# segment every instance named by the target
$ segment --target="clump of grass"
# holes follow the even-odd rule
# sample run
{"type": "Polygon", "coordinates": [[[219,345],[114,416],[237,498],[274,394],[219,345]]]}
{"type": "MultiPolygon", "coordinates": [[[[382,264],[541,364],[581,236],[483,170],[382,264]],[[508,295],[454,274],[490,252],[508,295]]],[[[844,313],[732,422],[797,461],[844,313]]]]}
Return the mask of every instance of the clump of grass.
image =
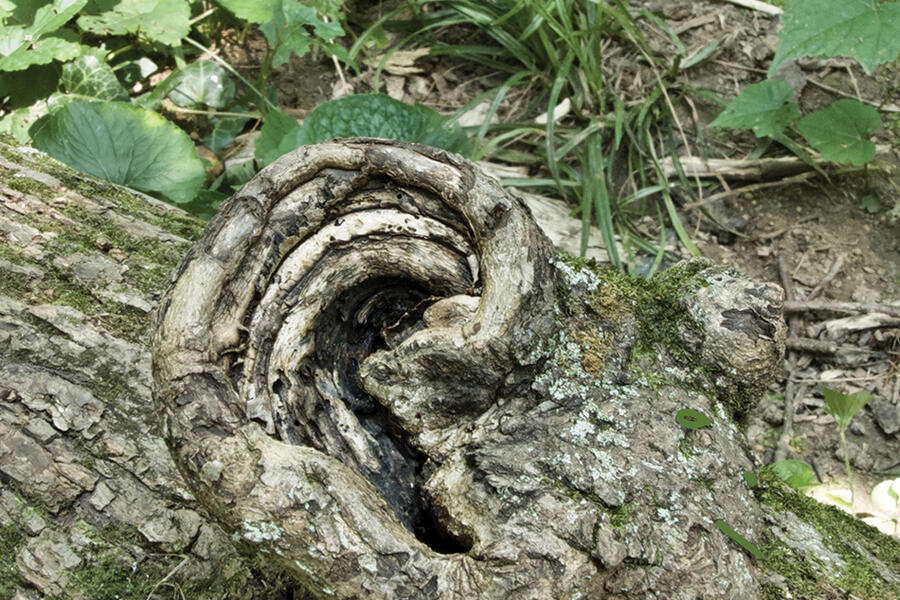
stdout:
{"type": "MultiPolygon", "coordinates": [[[[414,0],[419,12],[403,25],[410,35],[394,47],[398,49],[411,39],[424,44],[436,29],[465,24],[476,28],[480,38],[493,43],[449,44],[431,40],[431,55],[450,55],[483,65],[508,77],[501,85],[473,99],[459,114],[486,100],[491,101],[483,123],[475,130],[475,157],[543,165],[549,177],[501,180],[507,186],[544,186],[553,188],[574,203],[582,221],[581,253],[586,252],[591,224],[598,225],[612,265],[621,270],[634,270],[636,250],[655,256],[649,274],[654,272],[664,259],[665,231],[667,221],[689,253],[700,254],[684,228],[663,175],[659,157],[664,146],[674,146],[674,131],[680,129],[668,91],[684,57],[684,48],[662,20],[645,11],[633,15],[621,0],[600,3],[575,0],[498,0],[486,3],[469,0],[449,0],[439,3],[437,12],[424,13],[425,0],[414,0]],[[613,73],[610,56],[627,57],[615,64],[638,64],[653,73],[653,77],[630,94],[621,83],[623,72],[613,73]],[[653,57],[638,21],[673,42],[679,54],[671,65],[653,57]],[[512,89],[529,90],[531,101],[515,120],[491,125],[512,89]],[[652,241],[634,226],[632,217],[655,209],[661,237],[652,241]],[[568,115],[554,119],[562,105],[568,105],[568,115]],[[549,116],[540,124],[533,118],[541,112],[549,116]],[[620,240],[627,256],[620,256],[616,240],[620,240]],[[656,182],[649,181],[647,173],[657,174],[656,182]]],[[[365,33],[350,53],[359,52],[365,33]]]]}

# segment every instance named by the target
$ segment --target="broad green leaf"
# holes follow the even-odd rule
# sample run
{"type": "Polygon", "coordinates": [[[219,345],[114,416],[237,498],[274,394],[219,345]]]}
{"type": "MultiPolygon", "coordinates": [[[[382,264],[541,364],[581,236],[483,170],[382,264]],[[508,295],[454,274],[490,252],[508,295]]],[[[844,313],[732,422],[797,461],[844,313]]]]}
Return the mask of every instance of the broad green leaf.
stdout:
{"type": "Polygon", "coordinates": [[[12,26],[0,26],[0,56],[4,57],[8,57],[21,48],[24,50],[31,42],[26,43],[26,35],[24,27],[12,26]]]}
{"type": "Polygon", "coordinates": [[[217,2],[231,12],[240,19],[255,23],[264,23],[271,20],[273,16],[273,7],[279,0],[217,0],[217,2]]]}
{"type": "Polygon", "coordinates": [[[210,190],[200,190],[196,196],[189,202],[180,204],[179,207],[188,212],[207,220],[211,219],[218,210],[221,205],[230,195],[221,192],[210,190]]]}
{"type": "Polygon", "coordinates": [[[304,3],[314,7],[320,15],[327,16],[332,20],[335,21],[339,20],[343,12],[342,7],[344,3],[344,0],[304,0],[304,3]]]}
{"type": "Polygon", "coordinates": [[[60,84],[67,93],[82,95],[99,100],[110,101],[129,101],[129,95],[119,82],[115,74],[110,66],[93,55],[86,55],[63,65],[60,84]]]}
{"type": "Polygon", "coordinates": [[[750,129],[758,137],[776,137],[790,123],[800,116],[800,109],[795,103],[787,103],[792,91],[790,87],[785,81],[774,79],[747,86],[738,96],[727,105],[725,109],[710,125],[738,129],[750,129]]]}
{"type": "Polygon", "coordinates": [[[218,117],[213,120],[213,131],[204,139],[204,143],[212,152],[217,152],[232,142],[235,138],[244,128],[249,118],[237,117],[218,117]]]}
{"type": "Polygon", "coordinates": [[[87,0],[55,0],[52,4],[48,4],[37,9],[34,14],[34,19],[31,26],[27,30],[27,34],[31,36],[33,40],[48,33],[54,32],[63,26],[81,10],[87,4],[87,0]]]}
{"type": "Polygon", "coordinates": [[[786,4],[783,19],[784,26],[779,35],[779,45],[769,69],[770,76],[786,61],[806,56],[821,57],[849,56],[857,60],[870,75],[878,65],[896,59],[900,51],[900,2],[885,2],[877,0],[792,0],[786,4]]]}
{"type": "Polygon", "coordinates": [[[814,474],[810,466],[806,462],[795,460],[788,460],[776,461],[767,467],[783,481],[797,490],[801,490],[818,485],[814,474]]]}
{"type": "Polygon", "coordinates": [[[158,192],[178,203],[188,202],[194,197],[205,179],[204,165],[188,135],[158,114],[126,103],[72,101],[35,123],[30,131],[35,147],[78,170],[109,181],[149,192],[158,192]]]}
{"type": "Polygon", "coordinates": [[[868,139],[868,135],[876,131],[881,125],[880,117],[876,109],[851,99],[843,99],[835,102],[828,107],[805,116],[797,124],[797,128],[806,140],[819,151],[824,160],[840,163],[850,163],[856,166],[861,166],[870,160],[875,154],[875,145],[868,139]]]}
{"type": "Polygon", "coordinates": [[[212,61],[197,61],[186,66],[179,72],[179,84],[168,94],[168,98],[180,106],[189,107],[209,106],[215,108],[222,108],[233,98],[235,91],[234,84],[227,76],[224,70],[216,63],[212,61]]]}
{"type": "Polygon", "coordinates": [[[45,65],[55,60],[66,61],[79,55],[85,47],[71,39],[66,39],[60,34],[52,35],[75,15],[86,4],[87,0],[58,0],[37,8],[29,25],[13,26],[0,26],[0,71],[17,71],[26,69],[32,65],[45,65]]]}
{"type": "Polygon", "coordinates": [[[26,69],[33,65],[44,65],[56,60],[62,62],[70,60],[76,57],[82,52],[83,46],[54,36],[47,36],[31,44],[22,45],[10,54],[0,59],[0,71],[17,71],[26,69]]]}
{"type": "Polygon", "coordinates": [[[117,76],[126,87],[130,87],[136,83],[148,77],[159,70],[158,64],[146,57],[138,57],[140,58],[119,63],[116,66],[116,70],[117,76]]]}
{"type": "Polygon", "coordinates": [[[825,412],[835,418],[840,429],[843,430],[848,427],[852,419],[871,399],[871,394],[864,390],[859,391],[853,394],[845,394],[839,391],[822,386],[822,390],[826,403],[825,412]]]}
{"type": "Polygon", "coordinates": [[[246,160],[228,164],[223,174],[225,183],[234,191],[236,191],[251,179],[258,171],[254,160],[246,160]]]}
{"type": "Polygon", "coordinates": [[[7,6],[12,5],[4,11],[10,16],[6,19],[8,24],[23,25],[27,25],[31,23],[37,10],[45,5],[51,4],[50,0],[3,0],[3,4],[7,6]]]}
{"type": "Polygon", "coordinates": [[[255,146],[255,157],[264,165],[271,163],[282,155],[302,145],[300,124],[293,118],[279,111],[272,110],[267,113],[255,146]]]}
{"type": "Polygon", "coordinates": [[[448,126],[448,119],[427,106],[406,104],[383,94],[360,94],[325,102],[316,107],[303,122],[302,141],[306,144],[312,144],[335,138],[362,136],[384,138],[421,143],[456,152],[466,153],[470,150],[468,138],[458,125],[448,126]]]}
{"type": "Polygon", "coordinates": [[[188,35],[190,28],[190,8],[187,0],[121,0],[110,10],[97,15],[84,15],[78,18],[78,25],[84,30],[101,35],[121,35],[139,33],[151,40],[170,46],[178,46],[181,40],[188,35]]]}

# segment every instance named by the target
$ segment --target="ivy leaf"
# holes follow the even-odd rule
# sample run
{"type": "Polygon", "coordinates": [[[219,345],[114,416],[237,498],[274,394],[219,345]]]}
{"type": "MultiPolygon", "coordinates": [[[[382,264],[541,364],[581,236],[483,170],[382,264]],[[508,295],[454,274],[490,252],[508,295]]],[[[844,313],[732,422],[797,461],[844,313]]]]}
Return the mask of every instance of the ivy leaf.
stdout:
{"type": "Polygon", "coordinates": [[[837,390],[822,386],[822,390],[826,403],[825,412],[833,417],[837,422],[840,429],[845,430],[849,425],[852,419],[871,399],[871,395],[868,391],[862,390],[852,394],[845,394],[837,390]]]}
{"type": "Polygon", "coordinates": [[[222,108],[234,97],[235,87],[224,71],[217,63],[210,61],[197,61],[187,65],[180,71],[178,84],[168,95],[169,99],[183,107],[195,107],[204,105],[215,108],[222,108]]]}
{"type": "Polygon", "coordinates": [[[244,128],[249,118],[239,117],[218,117],[213,120],[213,129],[209,135],[204,138],[204,144],[211,150],[216,153],[223,148],[232,142],[235,138],[244,128]]]}
{"type": "Polygon", "coordinates": [[[786,4],[783,19],[784,26],[779,35],[779,45],[769,70],[770,77],[786,61],[806,56],[823,57],[847,56],[857,59],[869,75],[879,64],[894,60],[900,53],[900,2],[886,2],[874,0],[793,0],[786,4]]]}
{"type": "Polygon", "coordinates": [[[125,185],[144,191],[161,193],[176,203],[188,202],[194,197],[205,179],[204,164],[187,134],[158,114],[127,103],[71,101],[52,113],[40,119],[31,127],[30,132],[35,147],[76,169],[111,182],[125,185]]]}
{"type": "Polygon", "coordinates": [[[110,66],[93,55],[86,55],[63,65],[60,84],[67,93],[82,95],[99,100],[110,101],[129,101],[129,95],[119,82],[115,74],[110,66]]]}
{"type": "Polygon", "coordinates": [[[768,468],[783,481],[797,490],[801,490],[818,485],[814,474],[810,466],[806,463],[802,461],[789,459],[775,462],[771,464],[768,468]]]}
{"type": "Polygon", "coordinates": [[[268,164],[280,156],[302,145],[318,143],[336,138],[359,137],[374,137],[426,144],[455,152],[466,153],[470,151],[469,139],[459,125],[448,125],[448,119],[427,106],[406,104],[383,94],[359,94],[325,102],[316,107],[305,119],[302,126],[286,115],[272,111],[266,117],[256,148],[256,157],[264,164],[268,164]]]}
{"type": "Polygon", "coordinates": [[[406,104],[383,94],[359,94],[321,103],[308,115],[303,124],[303,143],[312,144],[335,138],[363,136],[392,139],[426,144],[455,152],[467,153],[469,149],[468,137],[458,125],[448,126],[448,119],[427,106],[406,104]]]}
{"type": "Polygon", "coordinates": [[[217,0],[217,2],[231,12],[240,19],[259,24],[269,21],[273,18],[273,7],[279,0],[217,0]]]}
{"type": "Polygon", "coordinates": [[[139,32],[149,39],[170,46],[178,46],[181,40],[189,34],[190,7],[186,0],[120,0],[112,9],[97,15],[83,15],[78,20],[78,24],[82,29],[102,36],[131,34],[139,32]]]}
{"type": "Polygon", "coordinates": [[[800,109],[796,104],[787,102],[791,94],[791,89],[788,83],[782,80],[772,79],[748,86],[733,100],[727,105],[725,110],[709,125],[737,129],[750,129],[758,137],[777,137],[786,126],[800,116],[800,109]]]}
{"type": "Polygon", "coordinates": [[[868,139],[868,135],[876,131],[881,125],[880,117],[876,109],[853,99],[843,99],[835,102],[828,107],[805,116],[797,124],[797,128],[806,140],[820,152],[824,160],[841,163],[850,163],[856,166],[862,166],[874,156],[876,149],[874,144],[868,139]]]}

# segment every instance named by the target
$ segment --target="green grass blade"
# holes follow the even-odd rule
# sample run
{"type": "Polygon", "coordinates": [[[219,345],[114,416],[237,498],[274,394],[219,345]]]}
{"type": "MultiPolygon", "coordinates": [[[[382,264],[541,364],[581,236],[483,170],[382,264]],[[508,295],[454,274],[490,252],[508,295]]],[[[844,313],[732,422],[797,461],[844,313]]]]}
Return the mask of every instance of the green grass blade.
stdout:
{"type": "Polygon", "coordinates": [[[545,143],[548,166],[551,172],[552,177],[556,180],[560,180],[558,159],[555,149],[555,137],[554,133],[555,123],[552,117],[571,65],[575,55],[569,52],[564,59],[560,69],[557,73],[552,86],[547,105],[547,111],[548,117],[545,129],[546,133],[545,143]]]}
{"type": "Polygon", "coordinates": [[[580,130],[565,143],[556,149],[557,157],[560,159],[569,154],[572,150],[578,146],[594,133],[603,129],[608,126],[605,122],[597,120],[592,122],[586,127],[580,130]]]}
{"type": "Polygon", "coordinates": [[[590,191],[596,212],[598,225],[610,260],[614,267],[622,271],[622,263],[617,251],[613,222],[613,218],[606,181],[605,160],[602,149],[602,139],[601,135],[596,135],[588,140],[586,150],[586,164],[582,165],[584,182],[590,182],[590,186],[585,185],[586,192],[590,191]]]}

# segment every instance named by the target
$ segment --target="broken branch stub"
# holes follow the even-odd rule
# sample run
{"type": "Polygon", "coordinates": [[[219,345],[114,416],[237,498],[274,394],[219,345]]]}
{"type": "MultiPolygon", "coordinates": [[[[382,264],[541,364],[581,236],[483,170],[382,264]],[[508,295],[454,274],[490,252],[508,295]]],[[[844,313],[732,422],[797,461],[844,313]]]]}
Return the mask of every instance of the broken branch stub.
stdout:
{"type": "Polygon", "coordinates": [[[550,246],[523,205],[467,161],[435,149],[377,140],[358,139],[301,148],[270,165],[224,205],[179,267],[176,282],[159,308],[153,342],[155,397],[163,415],[164,432],[175,460],[199,501],[246,542],[277,558],[314,592],[341,597],[411,598],[505,587],[494,564],[466,551],[479,541],[470,525],[456,522],[432,485],[443,463],[473,431],[502,388],[524,378],[540,355],[533,350],[552,334],[555,279],[550,246]]]}

